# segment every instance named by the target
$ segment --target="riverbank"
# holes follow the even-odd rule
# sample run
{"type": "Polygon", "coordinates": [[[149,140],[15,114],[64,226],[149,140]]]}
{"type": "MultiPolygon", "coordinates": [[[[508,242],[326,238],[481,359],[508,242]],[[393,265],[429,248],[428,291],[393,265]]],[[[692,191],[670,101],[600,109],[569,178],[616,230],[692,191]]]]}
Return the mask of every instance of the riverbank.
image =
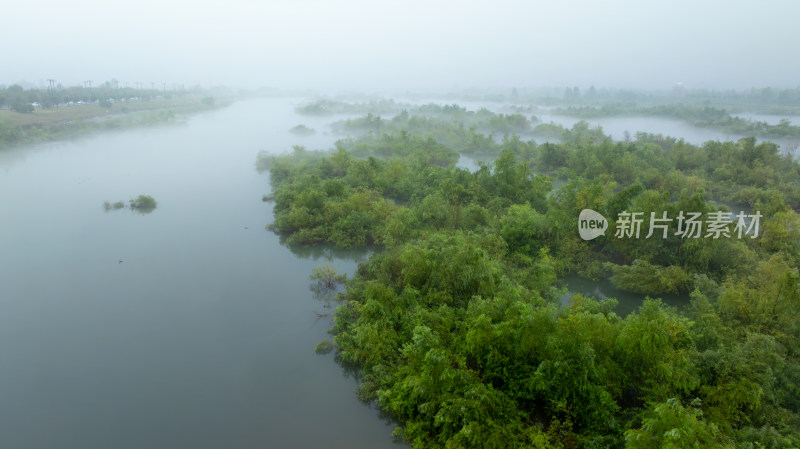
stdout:
{"type": "Polygon", "coordinates": [[[0,149],[25,144],[65,139],[107,130],[121,129],[170,123],[190,114],[214,109],[230,105],[236,98],[228,96],[219,98],[207,91],[190,94],[144,99],[137,99],[121,102],[103,102],[67,105],[50,109],[38,109],[29,113],[22,113],[11,110],[0,110],[0,149]]]}

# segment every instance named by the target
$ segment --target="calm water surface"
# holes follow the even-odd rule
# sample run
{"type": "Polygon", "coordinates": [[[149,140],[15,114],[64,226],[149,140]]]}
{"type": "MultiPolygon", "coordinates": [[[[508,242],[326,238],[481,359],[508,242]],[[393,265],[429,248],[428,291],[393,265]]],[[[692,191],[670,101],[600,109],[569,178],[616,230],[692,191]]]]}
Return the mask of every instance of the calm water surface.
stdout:
{"type": "Polygon", "coordinates": [[[271,206],[259,200],[268,190],[268,176],[254,172],[255,154],[260,150],[284,152],[297,142],[312,148],[329,148],[334,138],[324,132],[324,120],[295,116],[293,100],[252,100],[193,117],[184,125],[132,130],[0,152],[0,409],[0,447],[17,449],[204,448],[393,448],[392,426],[355,397],[356,382],[330,356],[316,356],[313,346],[325,337],[331,322],[313,312],[328,312],[309,292],[309,271],[329,261],[343,271],[351,271],[366,254],[307,251],[296,254],[280,244],[278,237],[263,228],[272,220],[271,206]],[[153,195],[159,207],[147,216],[125,210],[104,212],[102,201],[127,200],[141,194],[153,195]],[[319,130],[316,135],[301,139],[287,131],[301,122],[319,130]]]}
{"type": "MultiPolygon", "coordinates": [[[[607,279],[603,279],[596,281],[576,276],[568,276],[560,281],[565,284],[568,291],[560,298],[562,305],[569,305],[571,298],[575,295],[580,294],[587,297],[592,297],[601,301],[610,298],[616,299],[618,303],[614,310],[616,314],[623,317],[633,312],[643,303],[647,296],[622,290],[617,288],[607,279]]],[[[690,299],[688,294],[681,295],[673,294],[663,294],[659,295],[651,295],[650,297],[660,299],[665,305],[675,307],[680,309],[690,304],[690,299]]]]}

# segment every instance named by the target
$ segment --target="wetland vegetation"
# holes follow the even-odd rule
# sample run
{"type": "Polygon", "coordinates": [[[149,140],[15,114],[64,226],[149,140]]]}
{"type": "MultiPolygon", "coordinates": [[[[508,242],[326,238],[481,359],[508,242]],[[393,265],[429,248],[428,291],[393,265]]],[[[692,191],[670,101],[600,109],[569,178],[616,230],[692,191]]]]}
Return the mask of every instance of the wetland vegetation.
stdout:
{"type": "MultiPolygon", "coordinates": [[[[156,209],[157,205],[157,201],[152,196],[146,195],[139,195],[139,196],[131,200],[127,203],[129,208],[134,211],[144,214],[150,213],[156,209]]],[[[124,209],[126,204],[124,201],[118,201],[113,203],[106,201],[103,203],[105,211],[124,209]]]]}
{"type": "MultiPolygon", "coordinates": [[[[270,227],[292,244],[380,248],[355,274],[338,296],[332,331],[337,358],[361,368],[360,397],[373,401],[400,422],[395,434],[419,448],[482,447],[671,447],[728,448],[793,447],[800,444],[800,214],[800,163],[773,143],[750,138],[693,145],[668,136],[639,133],[627,141],[615,141],[586,122],[546,131],[558,134],[558,142],[536,143],[535,118],[459,107],[430,105],[412,109],[404,106],[390,119],[371,112],[333,125],[347,134],[330,152],[313,152],[301,147],[281,157],[260,156],[258,166],[270,170],[275,219],[270,227]],[[727,216],[729,206],[761,211],[760,234],[737,236],[732,221],[723,226],[731,238],[686,238],[672,231],[662,238],[616,238],[613,232],[588,242],[577,234],[579,211],[592,208],[607,217],[612,230],[625,210],[676,217],[682,211],[727,216]],[[574,295],[566,307],[559,306],[564,277],[577,274],[588,279],[610,278],[616,287],[653,296],[624,318],[614,312],[616,300],[574,295]],[[474,171],[455,167],[460,154],[491,157],[474,171]],[[678,310],[656,298],[665,293],[684,293],[686,303],[678,310]]],[[[357,109],[314,103],[299,112],[357,109]]]]}

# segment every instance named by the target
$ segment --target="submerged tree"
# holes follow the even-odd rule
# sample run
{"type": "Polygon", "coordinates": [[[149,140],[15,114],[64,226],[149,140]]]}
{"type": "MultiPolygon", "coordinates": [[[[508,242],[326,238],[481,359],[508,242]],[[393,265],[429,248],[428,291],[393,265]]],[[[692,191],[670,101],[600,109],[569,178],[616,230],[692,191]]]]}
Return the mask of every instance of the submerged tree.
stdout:
{"type": "Polygon", "coordinates": [[[315,281],[309,287],[315,298],[324,302],[324,307],[330,308],[332,300],[336,294],[340,285],[345,283],[347,279],[347,274],[337,274],[335,269],[326,263],[321,267],[314,268],[309,276],[310,280],[315,281]]]}
{"type": "Polygon", "coordinates": [[[335,290],[338,285],[344,283],[347,278],[347,274],[337,274],[335,269],[329,265],[327,263],[321,267],[314,268],[311,275],[309,276],[311,280],[315,280],[319,284],[328,289],[335,290]]]}

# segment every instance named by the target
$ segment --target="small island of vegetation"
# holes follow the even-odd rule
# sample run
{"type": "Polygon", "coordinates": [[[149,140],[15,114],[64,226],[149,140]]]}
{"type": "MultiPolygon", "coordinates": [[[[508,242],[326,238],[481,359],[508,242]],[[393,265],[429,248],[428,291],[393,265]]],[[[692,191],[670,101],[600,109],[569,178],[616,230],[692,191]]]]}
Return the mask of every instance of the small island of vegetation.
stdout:
{"type": "MultiPolygon", "coordinates": [[[[128,203],[129,208],[134,211],[144,214],[150,213],[157,208],[157,201],[152,196],[146,195],[139,195],[137,198],[131,199],[128,203]]],[[[126,204],[124,201],[119,201],[112,203],[108,201],[104,201],[104,207],[105,211],[124,209],[126,204]]]]}
{"type": "Polygon", "coordinates": [[[308,127],[304,124],[300,124],[293,127],[289,130],[292,134],[300,136],[307,136],[315,134],[316,131],[312,128],[308,127]]]}

